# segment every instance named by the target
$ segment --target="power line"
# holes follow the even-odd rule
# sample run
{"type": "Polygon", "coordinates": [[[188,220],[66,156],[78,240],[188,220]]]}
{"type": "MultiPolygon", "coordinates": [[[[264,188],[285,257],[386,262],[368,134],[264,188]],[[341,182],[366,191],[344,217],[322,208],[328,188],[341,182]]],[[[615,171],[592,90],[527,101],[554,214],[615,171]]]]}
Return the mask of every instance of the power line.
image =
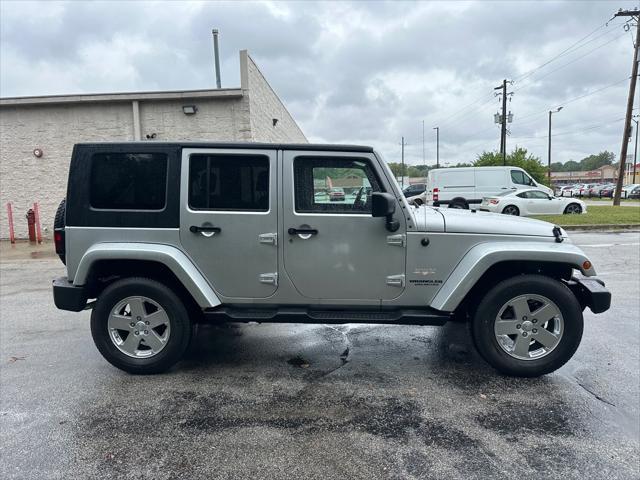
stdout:
{"type": "Polygon", "coordinates": [[[562,69],[578,61],[605,46],[617,40],[623,36],[627,34],[624,31],[623,33],[606,42],[599,45],[589,50],[583,54],[564,64],[554,69],[542,76],[535,78],[524,83],[524,85],[517,88],[513,91],[515,92],[519,91],[532,85],[532,81],[538,81],[545,78],[562,69]]]}
{"type": "MultiPolygon", "coordinates": [[[[604,86],[597,89],[567,100],[554,104],[557,106],[565,106],[576,101],[583,99],[603,91],[626,81],[630,78],[625,76],[625,78],[604,86]]],[[[546,109],[536,112],[532,113],[519,117],[518,125],[526,124],[532,122],[520,122],[520,120],[532,117],[542,116],[542,115],[547,113],[548,108],[544,108],[546,109]]]]}
{"type": "MultiPolygon", "coordinates": [[[[608,121],[582,129],[578,130],[561,132],[551,135],[553,137],[559,136],[570,135],[587,132],[604,126],[619,122],[625,119],[624,117],[609,121],[608,121]]],[[[547,135],[535,135],[531,136],[520,136],[514,137],[514,140],[525,139],[542,139],[547,138],[547,135]]]]}
{"type": "MultiPolygon", "coordinates": [[[[481,101],[486,99],[487,95],[485,95],[464,106],[460,109],[456,111],[452,114],[446,117],[442,121],[436,122],[440,125],[444,125],[449,123],[453,118],[458,116],[469,108],[481,101]]],[[[495,99],[492,93],[489,100],[474,108],[475,109],[479,108],[493,101],[495,99]]]]}
{"type": "Polygon", "coordinates": [[[597,36],[580,46],[576,47],[579,44],[585,40],[604,27],[608,26],[608,22],[605,22],[585,36],[580,39],[555,56],[538,66],[526,72],[520,76],[515,78],[514,81],[519,81],[523,80],[542,68],[565,55],[580,48],[601,37],[610,33],[615,30],[606,31],[602,34],[597,36]]]}

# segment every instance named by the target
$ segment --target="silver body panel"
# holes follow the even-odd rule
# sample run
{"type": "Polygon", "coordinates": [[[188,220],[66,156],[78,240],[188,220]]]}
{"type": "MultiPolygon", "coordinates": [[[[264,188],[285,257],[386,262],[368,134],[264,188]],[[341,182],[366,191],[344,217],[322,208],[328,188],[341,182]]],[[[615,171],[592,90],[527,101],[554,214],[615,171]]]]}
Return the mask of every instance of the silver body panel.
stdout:
{"type": "Polygon", "coordinates": [[[228,212],[194,211],[188,207],[189,155],[195,153],[243,153],[242,148],[183,148],[180,186],[180,228],[126,228],[68,227],[66,231],[67,270],[74,285],[84,285],[93,263],[98,260],[133,259],[157,261],[169,267],[203,309],[223,304],[244,305],[331,305],[409,308],[429,307],[452,312],[490,265],[507,260],[528,260],[564,263],[588,276],[596,275],[594,269],[583,270],[582,265],[588,258],[567,239],[562,243],[556,243],[550,223],[496,214],[409,206],[387,166],[376,153],[269,149],[250,149],[248,153],[266,155],[270,161],[269,206],[268,212],[228,212]],[[393,194],[398,202],[394,216],[401,223],[398,232],[387,232],[384,219],[364,214],[297,213],[294,207],[293,162],[297,155],[366,158],[374,166],[384,189],[393,194]],[[190,232],[190,225],[208,225],[220,226],[222,232],[211,236],[190,232]],[[318,229],[319,234],[306,239],[299,235],[288,235],[288,228],[306,226],[318,229]]]}
{"type": "Polygon", "coordinates": [[[129,242],[125,243],[113,242],[111,243],[97,243],[91,246],[84,254],[79,263],[73,282],[77,286],[85,285],[91,267],[97,260],[136,260],[155,261],[165,265],[171,270],[193,296],[195,301],[203,308],[210,308],[222,304],[203,275],[181,250],[174,246],[148,243],[137,243],[129,242]]]}

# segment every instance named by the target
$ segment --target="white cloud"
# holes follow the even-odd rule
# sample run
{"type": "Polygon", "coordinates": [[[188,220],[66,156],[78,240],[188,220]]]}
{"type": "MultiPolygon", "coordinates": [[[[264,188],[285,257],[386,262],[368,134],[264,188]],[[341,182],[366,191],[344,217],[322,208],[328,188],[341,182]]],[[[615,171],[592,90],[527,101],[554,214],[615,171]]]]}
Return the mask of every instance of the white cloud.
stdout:
{"type": "MultiPolygon", "coordinates": [[[[441,159],[453,163],[472,160],[480,151],[497,147],[499,131],[492,118],[498,107],[492,91],[503,79],[517,77],[546,61],[609,19],[617,8],[633,8],[637,3],[624,0],[614,4],[604,1],[512,2],[252,2],[0,2],[0,95],[9,96],[108,91],[205,88],[213,86],[211,28],[220,28],[223,86],[239,85],[237,51],[248,48],[269,80],[312,141],[370,143],[391,160],[399,159],[401,135],[409,142],[406,152],[408,162],[422,162],[422,119],[425,123],[428,163],[435,162],[434,126],[441,126],[441,159]]],[[[547,111],[563,102],[629,77],[632,44],[617,20],[593,35],[604,35],[511,87],[516,92],[509,106],[515,117],[508,146],[523,145],[546,160],[547,111]],[[575,58],[610,39],[615,40],[581,59],[575,58]]],[[[610,120],[623,116],[628,85],[625,81],[569,105],[554,118],[554,132],[567,133],[554,138],[554,160],[577,159],[606,148],[618,153],[622,126],[610,120]]]]}

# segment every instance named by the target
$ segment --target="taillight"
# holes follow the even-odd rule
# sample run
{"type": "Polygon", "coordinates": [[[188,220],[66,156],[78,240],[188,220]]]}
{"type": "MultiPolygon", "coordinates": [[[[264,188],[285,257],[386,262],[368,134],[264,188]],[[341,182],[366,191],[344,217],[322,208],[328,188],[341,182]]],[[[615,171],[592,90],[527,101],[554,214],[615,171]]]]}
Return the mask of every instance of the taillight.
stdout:
{"type": "Polygon", "coordinates": [[[54,242],[56,254],[61,255],[65,255],[65,233],[64,229],[56,229],[54,232],[54,242]]]}
{"type": "Polygon", "coordinates": [[[498,204],[500,200],[498,199],[491,199],[490,198],[489,203],[494,205],[498,204]]]}
{"type": "Polygon", "coordinates": [[[438,188],[434,188],[433,191],[433,201],[438,201],[439,199],[439,190],[438,188]]]}

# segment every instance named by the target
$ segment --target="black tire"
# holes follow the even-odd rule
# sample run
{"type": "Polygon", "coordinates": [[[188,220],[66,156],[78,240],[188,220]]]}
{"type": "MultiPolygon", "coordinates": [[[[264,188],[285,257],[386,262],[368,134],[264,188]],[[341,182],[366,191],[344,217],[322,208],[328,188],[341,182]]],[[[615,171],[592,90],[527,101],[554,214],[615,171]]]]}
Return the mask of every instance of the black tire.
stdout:
{"type": "Polygon", "coordinates": [[[504,214],[517,216],[521,215],[518,207],[514,205],[508,205],[503,209],[502,213],[504,214]]]}
{"type": "Polygon", "coordinates": [[[91,314],[91,331],[95,345],[106,360],[117,368],[133,374],[154,374],[164,372],[181,359],[189,344],[192,334],[192,325],[187,309],[184,304],[176,294],[164,284],[148,278],[133,277],[116,281],[110,285],[101,293],[91,314]],[[158,303],[166,312],[170,322],[170,334],[165,346],[156,355],[146,358],[133,358],[120,351],[111,340],[107,324],[112,309],[122,300],[132,296],[144,296],[158,303]]]}
{"type": "Polygon", "coordinates": [[[453,199],[449,205],[449,208],[460,209],[468,209],[469,207],[466,201],[462,199],[453,199]]]}
{"type": "MultiPolygon", "coordinates": [[[[54,219],[54,231],[58,229],[63,229],[65,226],[66,201],[66,199],[63,199],[60,203],[57,209],[54,219]]],[[[59,257],[62,263],[66,265],[66,256],[60,253],[59,257]]]]}
{"type": "Polygon", "coordinates": [[[582,212],[582,208],[579,204],[575,203],[571,203],[565,207],[564,214],[581,214],[582,212]],[[569,207],[577,207],[577,210],[573,211],[568,211],[572,209],[569,207]]]}
{"type": "Polygon", "coordinates": [[[582,309],[577,299],[568,287],[559,281],[542,275],[523,275],[505,280],[491,289],[480,302],[473,318],[471,328],[473,340],[480,355],[495,369],[507,375],[522,377],[535,377],[550,373],[561,367],[573,356],[581,341],[583,330],[583,320],[582,309]],[[495,321],[501,307],[511,299],[524,294],[532,294],[544,296],[556,304],[560,310],[564,323],[564,330],[559,342],[555,348],[539,359],[520,360],[506,353],[498,343],[494,330],[495,321]]]}

